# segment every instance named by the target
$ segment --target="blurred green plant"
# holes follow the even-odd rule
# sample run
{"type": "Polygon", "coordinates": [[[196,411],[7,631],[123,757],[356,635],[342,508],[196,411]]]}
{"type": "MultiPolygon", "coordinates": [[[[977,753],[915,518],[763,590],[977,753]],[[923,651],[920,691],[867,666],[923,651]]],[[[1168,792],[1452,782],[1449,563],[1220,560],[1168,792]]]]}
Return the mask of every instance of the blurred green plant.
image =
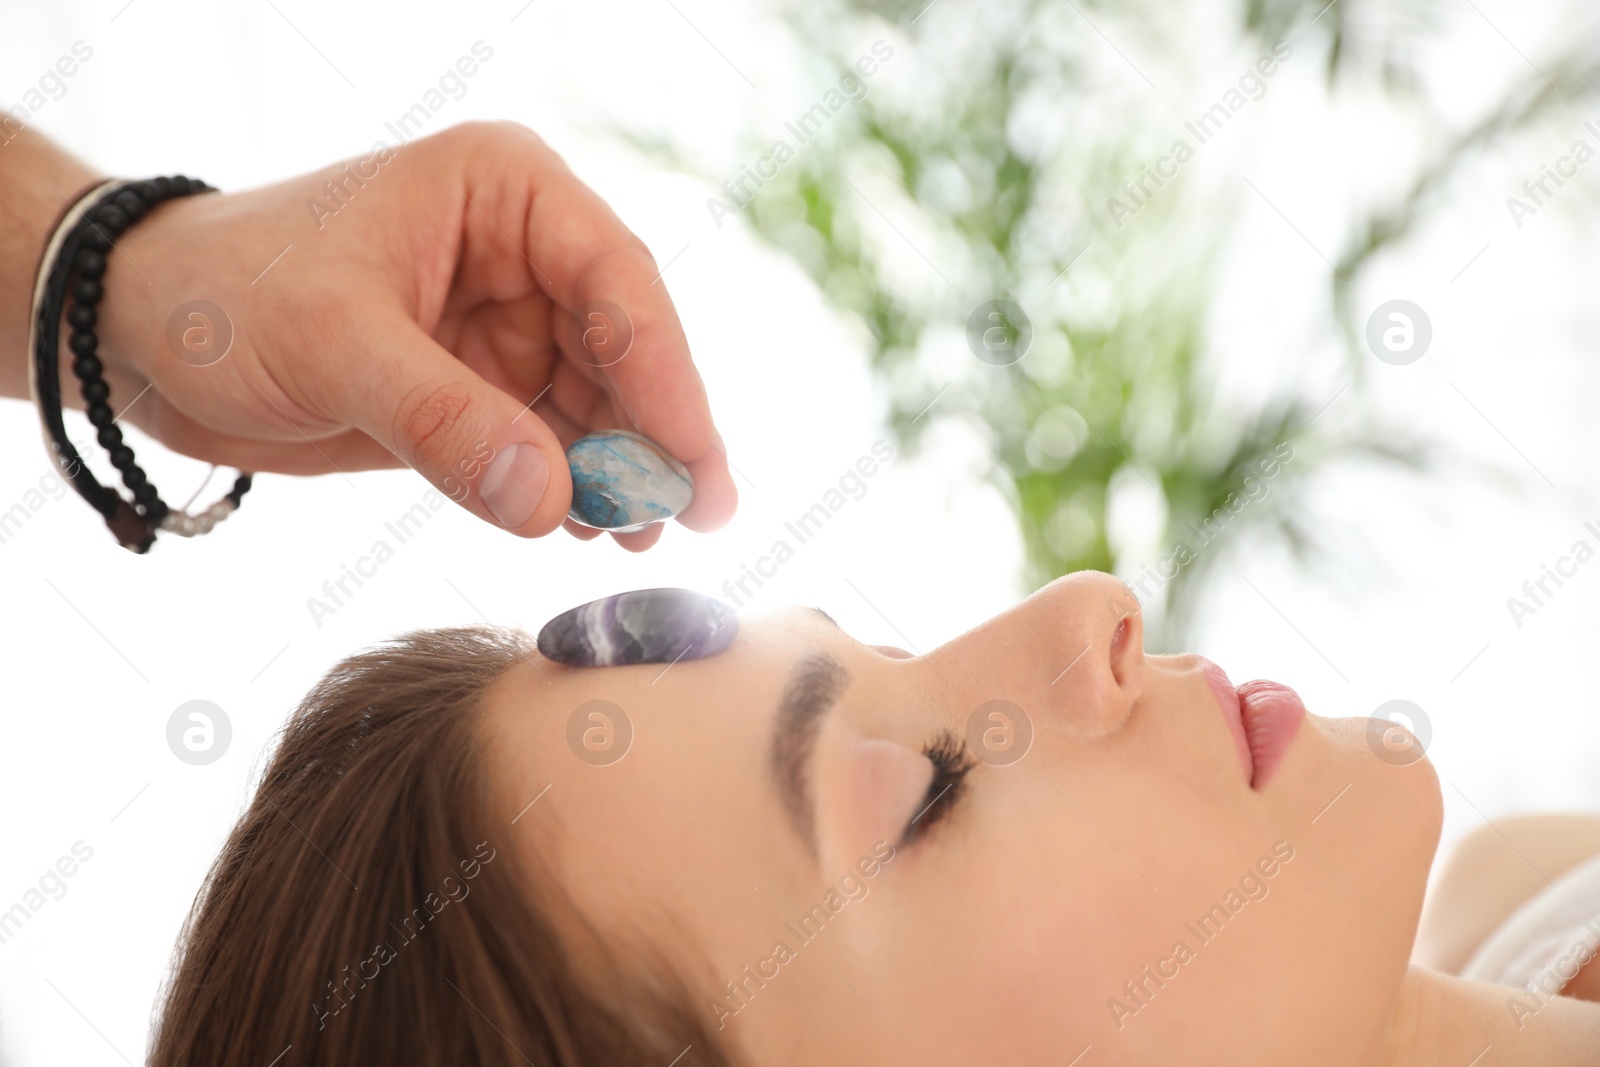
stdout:
{"type": "MultiPolygon", "coordinates": [[[[1242,209],[1233,198],[1202,199],[1161,187],[1148,197],[1128,197],[1121,184],[1171,147],[1172,115],[1199,109],[1170,106],[1113,36],[1180,75],[1190,60],[1196,14],[1175,3],[1094,4],[953,0],[815,0],[781,12],[820,85],[836,85],[875,38],[893,43],[904,89],[892,94],[861,78],[864,93],[828,119],[826,147],[807,146],[735,195],[726,185],[717,197],[760,235],[798,260],[834,304],[867,326],[871,363],[885,384],[895,433],[913,450],[940,421],[955,417],[988,436],[996,479],[1018,513],[1031,585],[1084,567],[1118,572],[1144,595],[1152,647],[1184,644],[1209,576],[1227,555],[1266,536],[1308,562],[1330,558],[1305,500],[1314,475],[1334,464],[1368,459],[1400,472],[1423,472],[1436,462],[1429,445],[1360,416],[1315,423],[1369,359],[1351,305],[1356,280],[1378,255],[1411,233],[1437,193],[1482,150],[1594,90],[1598,68],[1592,43],[1554,61],[1555,80],[1534,69],[1495,108],[1454,135],[1432,138],[1401,201],[1362,209],[1330,274],[1332,322],[1347,351],[1347,366],[1293,383],[1287,392],[1252,404],[1220,394],[1208,338],[1216,262],[1242,209]],[[1031,319],[1032,346],[1014,365],[992,366],[968,352],[966,320],[977,306],[997,297],[1013,300],[1031,319]],[[1181,564],[1141,589],[1112,530],[1125,503],[1142,497],[1161,551],[1185,543],[1181,564]],[[1136,208],[1137,225],[1111,226],[1103,203],[1111,195],[1136,208]],[[1194,535],[1207,522],[1227,529],[1212,541],[1194,535]]],[[[1298,55],[1321,55],[1325,93],[1381,93],[1448,131],[1439,107],[1426,99],[1410,57],[1441,16],[1428,0],[1249,0],[1241,7],[1215,5],[1207,28],[1247,62],[1292,36],[1298,55]]],[[[636,146],[720,185],[702,161],[634,132],[636,146]]],[[[771,144],[746,136],[744,158],[770,157],[771,144]]]]}

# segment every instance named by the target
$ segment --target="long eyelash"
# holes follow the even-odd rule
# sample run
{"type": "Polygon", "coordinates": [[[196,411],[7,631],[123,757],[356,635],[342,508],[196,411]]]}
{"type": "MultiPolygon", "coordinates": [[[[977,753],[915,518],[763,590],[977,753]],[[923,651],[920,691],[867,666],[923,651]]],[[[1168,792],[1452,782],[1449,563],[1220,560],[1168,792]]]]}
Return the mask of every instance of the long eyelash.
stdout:
{"type": "Polygon", "coordinates": [[[908,825],[903,838],[903,844],[909,844],[925,834],[948,815],[965,791],[968,775],[977,762],[963,739],[951,730],[944,730],[924,747],[924,755],[933,763],[934,773],[919,809],[908,825]]]}

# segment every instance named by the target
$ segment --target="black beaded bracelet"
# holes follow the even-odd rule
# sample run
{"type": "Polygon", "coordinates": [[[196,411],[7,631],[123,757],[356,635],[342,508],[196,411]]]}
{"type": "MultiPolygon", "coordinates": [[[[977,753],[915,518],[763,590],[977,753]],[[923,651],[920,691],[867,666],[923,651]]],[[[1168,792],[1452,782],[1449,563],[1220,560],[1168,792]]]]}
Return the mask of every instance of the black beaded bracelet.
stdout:
{"type": "Polygon", "coordinates": [[[109,406],[110,392],[97,351],[97,306],[103,295],[102,279],[116,238],[165,200],[211,190],[203,181],[177,176],[138,181],[110,181],[95,187],[66,209],[43,253],[35,283],[30,385],[50,453],[58,470],[103,517],[122,546],[139,553],[148,551],[159,528],[190,537],[205,533],[239,506],[253,475],[241,471],[230,492],[203,512],[193,515],[168,507],[136,461],[109,406]],[[134,500],[130,502],[114,488],[102,485],[89,470],[66,435],[62,409],[59,364],[60,326],[63,316],[72,329],[68,343],[88,418],[134,500]]]}

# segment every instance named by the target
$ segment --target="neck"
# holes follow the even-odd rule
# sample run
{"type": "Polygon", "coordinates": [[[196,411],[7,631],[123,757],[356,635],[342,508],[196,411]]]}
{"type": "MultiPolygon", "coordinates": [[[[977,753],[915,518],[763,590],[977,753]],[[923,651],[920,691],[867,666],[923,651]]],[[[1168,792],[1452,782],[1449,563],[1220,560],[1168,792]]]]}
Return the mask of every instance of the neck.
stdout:
{"type": "Polygon", "coordinates": [[[1468,1064],[1493,1064],[1497,1067],[1593,1067],[1600,1052],[1600,1003],[1469,982],[1412,966],[1404,981],[1379,1067],[1463,1067],[1468,1064]]]}

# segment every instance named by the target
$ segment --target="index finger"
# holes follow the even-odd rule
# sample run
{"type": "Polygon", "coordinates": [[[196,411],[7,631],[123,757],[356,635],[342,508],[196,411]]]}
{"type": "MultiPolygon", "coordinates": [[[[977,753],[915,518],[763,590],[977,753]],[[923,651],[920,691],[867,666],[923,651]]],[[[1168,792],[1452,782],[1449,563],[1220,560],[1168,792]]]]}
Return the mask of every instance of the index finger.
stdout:
{"type": "Polygon", "coordinates": [[[655,441],[688,467],[695,481],[695,501],[677,518],[692,530],[713,530],[730,521],[738,501],[723,443],[712,418],[703,382],[695,366],[680,320],[649,250],[592,189],[577,178],[559,157],[535,135],[521,127],[509,126],[487,157],[467,164],[462,175],[472,201],[499,203],[522,212],[511,232],[521,237],[534,282],[573,317],[595,307],[620,309],[631,336],[620,355],[590,360],[637,431],[655,441]],[[507,140],[518,147],[509,153],[507,140]]]}

